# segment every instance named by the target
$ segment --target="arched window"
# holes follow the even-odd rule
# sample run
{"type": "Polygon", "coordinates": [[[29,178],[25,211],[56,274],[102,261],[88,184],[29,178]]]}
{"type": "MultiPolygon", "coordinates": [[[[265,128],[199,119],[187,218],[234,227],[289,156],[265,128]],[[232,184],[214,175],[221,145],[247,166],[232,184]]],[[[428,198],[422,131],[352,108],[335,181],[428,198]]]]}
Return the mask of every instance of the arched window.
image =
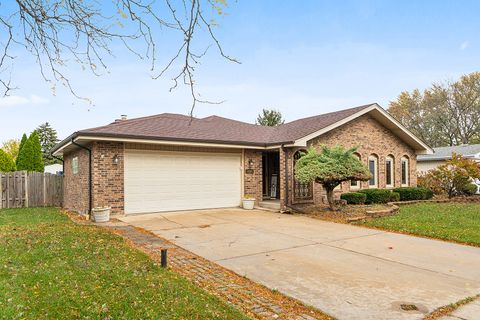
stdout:
{"type": "MultiPolygon", "coordinates": [[[[360,189],[360,181],[356,180],[351,180],[350,189],[360,189]]],[[[357,153],[355,153],[352,155],[356,157],[360,160],[361,160],[361,156],[357,153]]]]}
{"type": "Polygon", "coordinates": [[[369,181],[369,187],[372,188],[377,188],[378,186],[378,157],[375,155],[370,155],[368,159],[368,167],[371,174],[371,178],[369,181]]]}
{"type": "Polygon", "coordinates": [[[408,186],[409,184],[409,172],[410,174],[409,165],[409,161],[408,157],[404,156],[401,159],[401,185],[404,186],[408,186]]]}
{"type": "Polygon", "coordinates": [[[391,155],[390,155],[386,157],[385,164],[385,179],[386,187],[389,188],[393,188],[395,183],[395,178],[394,171],[395,173],[394,166],[394,157],[391,155]]]}
{"type": "MultiPolygon", "coordinates": [[[[313,199],[313,182],[306,183],[302,183],[294,179],[294,201],[297,202],[303,202],[312,201],[313,199]]],[[[304,150],[298,150],[294,155],[294,166],[296,162],[301,156],[302,154],[307,152],[304,150]]]]}

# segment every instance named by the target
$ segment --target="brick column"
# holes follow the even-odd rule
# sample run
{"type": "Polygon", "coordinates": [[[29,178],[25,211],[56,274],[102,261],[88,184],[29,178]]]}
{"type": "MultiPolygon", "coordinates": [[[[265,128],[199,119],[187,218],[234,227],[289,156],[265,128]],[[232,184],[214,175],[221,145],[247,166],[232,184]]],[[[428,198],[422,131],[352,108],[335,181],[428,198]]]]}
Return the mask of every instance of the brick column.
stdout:
{"type": "Polygon", "coordinates": [[[256,205],[263,199],[262,184],[262,151],[249,149],[245,149],[244,154],[244,195],[247,196],[254,197],[256,205]]]}
{"type": "Polygon", "coordinates": [[[124,144],[117,142],[102,142],[98,141],[93,143],[92,148],[92,179],[93,207],[99,207],[110,206],[112,209],[111,214],[124,214],[124,144]]]}

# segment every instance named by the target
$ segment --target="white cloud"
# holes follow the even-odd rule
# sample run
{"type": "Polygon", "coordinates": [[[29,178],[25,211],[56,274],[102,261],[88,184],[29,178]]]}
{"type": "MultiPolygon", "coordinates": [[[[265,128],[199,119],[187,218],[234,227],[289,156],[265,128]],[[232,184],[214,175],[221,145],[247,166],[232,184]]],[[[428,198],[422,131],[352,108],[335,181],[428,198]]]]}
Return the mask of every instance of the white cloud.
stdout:
{"type": "Polygon", "coordinates": [[[31,103],[34,104],[45,104],[49,102],[49,100],[43,97],[35,95],[32,95],[30,99],[31,103]]]}
{"type": "Polygon", "coordinates": [[[0,107],[4,107],[15,106],[32,104],[35,105],[41,104],[45,104],[49,102],[49,100],[43,97],[35,95],[32,95],[29,97],[20,96],[16,95],[11,95],[13,96],[9,96],[1,98],[0,99],[0,107]]]}
{"type": "Polygon", "coordinates": [[[470,44],[469,41],[465,41],[461,44],[460,49],[460,50],[464,50],[468,48],[470,44]]]}

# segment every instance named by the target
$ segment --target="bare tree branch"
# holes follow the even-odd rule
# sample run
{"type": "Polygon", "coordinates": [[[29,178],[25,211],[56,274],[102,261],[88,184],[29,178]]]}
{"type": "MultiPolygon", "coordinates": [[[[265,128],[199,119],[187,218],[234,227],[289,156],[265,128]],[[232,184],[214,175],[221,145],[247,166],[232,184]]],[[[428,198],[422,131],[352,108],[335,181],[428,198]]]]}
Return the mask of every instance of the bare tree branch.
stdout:
{"type": "Polygon", "coordinates": [[[213,31],[213,19],[208,19],[202,10],[204,5],[215,14],[223,14],[224,0],[187,0],[175,1],[175,6],[171,0],[112,0],[108,3],[98,0],[17,0],[6,4],[0,1],[0,51],[0,78],[1,92],[6,95],[15,88],[9,76],[16,58],[11,54],[15,46],[28,51],[36,60],[41,75],[45,81],[51,84],[54,91],[59,83],[65,86],[76,98],[91,102],[88,98],[84,97],[77,93],[68,76],[68,70],[73,62],[99,77],[108,68],[105,58],[113,55],[113,44],[117,42],[138,58],[150,60],[153,79],[165,76],[166,72],[177,67],[176,61],[180,62],[179,71],[174,74],[170,91],[175,90],[180,82],[189,87],[192,103],[190,112],[191,116],[197,103],[221,103],[202,99],[196,89],[195,74],[196,66],[206,54],[211,44],[200,44],[205,48],[198,54],[194,48],[196,34],[202,32],[207,35],[218,50],[220,56],[231,62],[240,63],[236,59],[226,55],[213,31]],[[178,49],[157,73],[158,37],[155,33],[156,29],[168,29],[179,35],[178,49]],[[13,62],[10,66],[7,61],[13,62]]]}

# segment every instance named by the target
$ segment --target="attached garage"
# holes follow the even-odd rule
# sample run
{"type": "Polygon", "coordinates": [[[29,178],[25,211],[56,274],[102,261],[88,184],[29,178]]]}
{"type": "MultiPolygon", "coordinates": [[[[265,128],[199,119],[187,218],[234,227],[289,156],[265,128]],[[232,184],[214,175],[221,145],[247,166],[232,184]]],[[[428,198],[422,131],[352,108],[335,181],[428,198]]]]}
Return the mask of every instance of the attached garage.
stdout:
{"type": "Polygon", "coordinates": [[[242,153],[218,153],[136,150],[125,149],[125,155],[124,170],[125,214],[201,209],[239,206],[241,199],[242,173],[241,169],[242,153]]]}

